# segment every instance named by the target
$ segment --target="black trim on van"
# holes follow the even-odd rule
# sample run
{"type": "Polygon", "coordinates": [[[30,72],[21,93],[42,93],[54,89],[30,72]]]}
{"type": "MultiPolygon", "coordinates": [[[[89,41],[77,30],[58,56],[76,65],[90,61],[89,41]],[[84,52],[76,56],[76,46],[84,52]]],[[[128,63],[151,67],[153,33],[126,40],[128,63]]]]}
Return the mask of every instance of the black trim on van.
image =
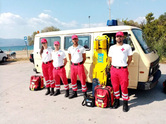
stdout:
{"type": "Polygon", "coordinates": [[[149,90],[156,86],[160,77],[161,77],[161,72],[159,69],[154,75],[154,79],[152,81],[146,82],[138,82],[138,84],[137,89],[142,90],[149,90]]]}

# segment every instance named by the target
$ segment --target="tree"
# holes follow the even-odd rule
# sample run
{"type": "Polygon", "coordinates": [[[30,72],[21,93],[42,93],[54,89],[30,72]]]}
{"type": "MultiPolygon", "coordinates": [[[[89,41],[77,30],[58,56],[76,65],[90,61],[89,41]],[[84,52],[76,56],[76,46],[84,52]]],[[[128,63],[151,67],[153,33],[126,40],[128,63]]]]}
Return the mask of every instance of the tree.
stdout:
{"type": "Polygon", "coordinates": [[[141,28],[144,33],[146,42],[147,42],[148,46],[149,46],[153,49],[156,49],[158,52],[159,57],[160,55],[160,59],[163,59],[161,58],[166,57],[166,12],[162,15],[160,15],[158,19],[155,19],[154,15],[152,14],[154,13],[148,13],[145,18],[146,18],[146,22],[147,23],[143,22],[140,24],[137,23],[132,20],[128,21],[126,20],[128,19],[124,20],[123,21],[126,26],[127,25],[136,26],[141,28]]]}
{"type": "Polygon", "coordinates": [[[57,31],[61,30],[52,26],[50,27],[45,27],[42,31],[41,29],[41,33],[46,32],[57,31]]]}
{"type": "Polygon", "coordinates": [[[30,36],[28,36],[29,46],[30,44],[30,46],[34,44],[34,40],[35,36],[37,33],[38,32],[32,32],[34,33],[30,36]]]}
{"type": "MultiPolygon", "coordinates": [[[[54,31],[58,31],[61,30],[52,26],[50,27],[45,27],[42,31],[41,29],[41,33],[54,31]]],[[[29,45],[33,45],[34,44],[34,40],[35,36],[37,33],[38,32],[32,32],[34,33],[30,36],[28,36],[28,39],[29,45]]]]}

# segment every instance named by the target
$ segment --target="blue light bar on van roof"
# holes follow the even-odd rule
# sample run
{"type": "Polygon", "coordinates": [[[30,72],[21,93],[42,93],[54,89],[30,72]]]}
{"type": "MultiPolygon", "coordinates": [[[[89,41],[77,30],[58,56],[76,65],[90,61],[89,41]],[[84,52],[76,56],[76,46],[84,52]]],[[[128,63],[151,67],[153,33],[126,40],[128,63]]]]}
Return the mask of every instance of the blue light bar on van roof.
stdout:
{"type": "Polygon", "coordinates": [[[107,26],[117,26],[117,20],[107,20],[107,26]]]}

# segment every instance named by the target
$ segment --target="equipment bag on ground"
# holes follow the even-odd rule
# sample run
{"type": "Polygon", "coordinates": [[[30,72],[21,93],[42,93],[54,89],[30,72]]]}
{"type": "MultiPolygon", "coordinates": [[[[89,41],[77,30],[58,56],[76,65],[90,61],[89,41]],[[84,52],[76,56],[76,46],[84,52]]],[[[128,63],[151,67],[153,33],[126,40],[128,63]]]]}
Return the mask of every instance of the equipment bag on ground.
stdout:
{"type": "Polygon", "coordinates": [[[85,105],[89,107],[94,107],[95,105],[95,100],[94,96],[93,96],[89,94],[87,94],[87,97],[85,97],[82,103],[83,106],[85,106],[85,105]]]}
{"type": "Polygon", "coordinates": [[[29,89],[33,91],[40,90],[44,88],[44,77],[42,76],[36,75],[32,75],[34,76],[31,76],[30,82],[29,89]]]}
{"type": "Polygon", "coordinates": [[[104,108],[109,107],[113,107],[114,99],[113,91],[112,87],[108,86],[97,85],[95,88],[95,105],[98,107],[104,108]]]}

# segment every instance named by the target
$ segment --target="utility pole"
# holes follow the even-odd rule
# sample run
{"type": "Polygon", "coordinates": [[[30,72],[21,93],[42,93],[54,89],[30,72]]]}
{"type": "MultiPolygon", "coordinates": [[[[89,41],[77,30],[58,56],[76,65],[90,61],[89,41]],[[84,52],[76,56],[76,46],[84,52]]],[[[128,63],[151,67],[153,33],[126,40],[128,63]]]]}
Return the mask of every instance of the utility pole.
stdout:
{"type": "Polygon", "coordinates": [[[109,1],[109,20],[111,20],[111,4],[110,0],[109,1]]]}
{"type": "Polygon", "coordinates": [[[89,29],[90,27],[90,16],[88,16],[89,20],[89,29]]]}

